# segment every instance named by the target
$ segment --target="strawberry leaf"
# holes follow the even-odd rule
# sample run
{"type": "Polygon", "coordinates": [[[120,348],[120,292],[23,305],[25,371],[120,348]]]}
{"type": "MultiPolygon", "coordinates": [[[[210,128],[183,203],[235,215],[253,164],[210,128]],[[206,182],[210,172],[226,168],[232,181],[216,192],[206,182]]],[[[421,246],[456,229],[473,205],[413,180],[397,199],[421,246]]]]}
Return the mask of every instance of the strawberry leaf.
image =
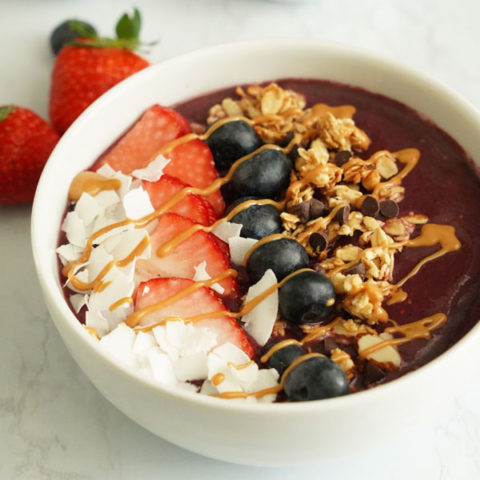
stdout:
{"type": "Polygon", "coordinates": [[[80,37],[87,38],[92,38],[96,37],[96,32],[94,28],[84,22],[76,20],[69,20],[68,23],[70,29],[80,37]]]}
{"type": "Polygon", "coordinates": [[[130,17],[127,12],[121,17],[116,26],[116,34],[119,39],[138,39],[141,25],[141,18],[139,10],[135,8],[132,16],[130,17]]]}
{"type": "Polygon", "coordinates": [[[14,105],[10,105],[6,106],[0,107],[0,122],[6,118],[13,110],[14,109],[14,105]]]}

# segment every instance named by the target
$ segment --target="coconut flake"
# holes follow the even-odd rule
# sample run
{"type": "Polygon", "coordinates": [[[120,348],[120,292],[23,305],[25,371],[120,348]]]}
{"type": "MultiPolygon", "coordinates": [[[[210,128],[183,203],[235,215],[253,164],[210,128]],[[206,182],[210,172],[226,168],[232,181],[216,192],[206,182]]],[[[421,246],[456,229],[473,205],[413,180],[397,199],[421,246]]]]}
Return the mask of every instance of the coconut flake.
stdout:
{"type": "Polygon", "coordinates": [[[69,243],[70,244],[65,244],[61,246],[56,249],[57,254],[59,255],[63,265],[71,261],[77,260],[81,255],[83,251],[82,247],[78,247],[69,243]]]}
{"type": "Polygon", "coordinates": [[[121,270],[114,266],[105,276],[103,280],[107,285],[107,287],[100,291],[92,291],[89,300],[89,309],[101,311],[110,309],[108,308],[117,301],[123,298],[129,297],[133,294],[134,286],[133,278],[124,274],[121,270]]]}
{"type": "MultiPolygon", "coordinates": [[[[210,280],[211,277],[206,270],[206,261],[201,262],[201,263],[194,267],[195,273],[192,280],[196,282],[210,280]]],[[[223,294],[225,290],[219,283],[213,283],[210,287],[218,293],[223,294]]]]}
{"type": "Polygon", "coordinates": [[[147,167],[140,169],[134,170],[131,174],[132,176],[142,180],[153,182],[157,181],[162,177],[163,173],[163,169],[170,163],[170,159],[165,158],[163,155],[158,155],[154,160],[149,163],[147,167]]]}
{"type": "Polygon", "coordinates": [[[88,295],[78,293],[74,294],[69,297],[70,302],[76,313],[78,313],[85,304],[86,306],[87,296],[88,295]]]}
{"type": "Polygon", "coordinates": [[[112,177],[117,171],[112,168],[108,163],[104,163],[96,172],[99,174],[104,176],[108,178],[112,177]]]}
{"type": "Polygon", "coordinates": [[[174,370],[176,377],[179,381],[196,380],[204,379],[208,376],[207,359],[207,355],[203,352],[181,357],[174,362],[174,370]]]}
{"type": "MultiPolygon", "coordinates": [[[[245,329],[256,341],[260,346],[265,345],[271,335],[278,312],[278,290],[275,290],[264,299],[249,312],[241,318],[245,324],[245,329]]],[[[277,284],[277,278],[272,270],[268,269],[257,283],[251,286],[248,291],[244,302],[247,303],[264,293],[268,289],[277,284]]]]}
{"type": "Polygon", "coordinates": [[[95,330],[101,338],[110,330],[108,321],[104,317],[100,312],[86,311],[85,322],[86,326],[95,329],[95,330]]]}
{"type": "Polygon", "coordinates": [[[172,362],[168,355],[164,353],[157,347],[153,347],[147,352],[147,357],[154,379],[161,383],[173,385],[177,384],[177,379],[174,372],[172,362]]]}
{"type": "Polygon", "coordinates": [[[108,178],[116,178],[121,182],[121,186],[116,190],[121,199],[130,188],[132,181],[132,176],[123,174],[121,171],[114,170],[109,164],[105,163],[104,165],[97,170],[97,173],[102,175],[108,178]]]}
{"type": "MultiPolygon", "coordinates": [[[[278,386],[279,382],[279,374],[277,370],[273,368],[269,369],[259,369],[255,382],[250,386],[249,393],[255,392],[267,389],[278,386]]],[[[264,403],[270,403],[276,400],[276,394],[272,393],[257,398],[258,401],[264,403]]]]}
{"type": "Polygon", "coordinates": [[[84,248],[87,240],[86,236],[85,225],[80,217],[77,212],[71,210],[66,216],[62,226],[62,230],[66,233],[66,236],[69,242],[70,243],[78,247],[84,248]]]}
{"type": "Polygon", "coordinates": [[[166,338],[169,343],[176,348],[180,356],[193,355],[197,353],[204,353],[209,351],[215,346],[217,341],[216,334],[206,328],[197,327],[191,324],[186,324],[182,321],[176,321],[172,322],[167,322],[165,326],[166,334],[166,338]]]}
{"type": "Polygon", "coordinates": [[[131,190],[123,196],[123,204],[127,217],[134,220],[137,220],[153,212],[154,209],[151,203],[150,198],[148,194],[143,188],[139,187],[131,190]]]}
{"type": "Polygon", "coordinates": [[[152,347],[156,344],[154,336],[151,333],[139,331],[136,335],[135,341],[132,349],[132,353],[136,355],[141,355],[145,353],[152,347]]]}
{"type": "Polygon", "coordinates": [[[87,264],[88,276],[89,281],[92,281],[96,279],[100,273],[113,259],[112,255],[107,253],[102,245],[100,245],[92,249],[89,260],[87,264]]]}
{"type": "Polygon", "coordinates": [[[133,365],[136,363],[132,351],[136,335],[133,329],[122,323],[119,326],[109,333],[101,338],[100,343],[102,346],[116,358],[128,364],[133,365]]]}
{"type": "Polygon", "coordinates": [[[102,207],[100,213],[95,220],[93,227],[92,232],[97,232],[105,227],[113,225],[123,221],[127,218],[125,211],[121,202],[117,202],[106,207],[102,207]]]}
{"type": "Polygon", "coordinates": [[[104,233],[98,236],[94,241],[94,245],[96,245],[103,244],[106,240],[119,234],[125,231],[133,230],[135,227],[133,223],[127,223],[127,224],[112,228],[104,233]]]}
{"type": "Polygon", "coordinates": [[[102,190],[95,196],[95,200],[98,204],[100,208],[106,208],[116,204],[120,202],[120,198],[117,192],[113,190],[102,190]]]}
{"type": "MultiPolygon", "coordinates": [[[[274,369],[259,369],[257,364],[251,361],[247,355],[240,349],[231,343],[226,343],[221,346],[213,350],[207,357],[208,374],[208,380],[203,383],[200,393],[211,395],[227,392],[239,392],[252,393],[278,385],[278,372],[274,369]]],[[[275,400],[276,394],[269,394],[260,398],[259,401],[267,402],[275,400]]],[[[253,402],[257,401],[253,395],[242,400],[244,401],[253,402]]]]}
{"type": "Polygon", "coordinates": [[[239,237],[241,230],[243,226],[241,224],[231,223],[233,222],[224,221],[219,224],[212,232],[214,234],[224,242],[228,242],[230,238],[239,237]]]}
{"type": "Polygon", "coordinates": [[[179,359],[179,353],[177,348],[173,345],[170,342],[167,338],[165,326],[161,325],[156,327],[152,330],[156,340],[161,350],[166,354],[173,360],[179,359]]]}
{"type": "Polygon", "coordinates": [[[89,225],[95,218],[100,212],[100,208],[96,200],[92,196],[85,192],[84,191],[75,206],[75,211],[82,220],[85,226],[89,225]]]}
{"type": "Polygon", "coordinates": [[[212,383],[216,390],[216,393],[231,392],[241,392],[243,390],[237,379],[232,375],[231,368],[228,366],[226,361],[214,353],[212,352],[207,356],[208,378],[212,383]],[[211,380],[214,379],[214,382],[211,380]]]}
{"type": "MultiPolygon", "coordinates": [[[[119,234],[120,240],[113,249],[112,254],[115,260],[122,260],[132,253],[136,248],[147,236],[148,239],[148,233],[143,229],[133,229],[119,234]]],[[[147,259],[151,257],[151,247],[149,241],[147,247],[136,256],[136,258],[147,259]]]]}
{"type": "Polygon", "coordinates": [[[216,387],[213,385],[211,381],[207,379],[203,382],[199,393],[202,394],[211,396],[214,395],[218,395],[218,391],[216,387]]]}
{"type": "Polygon", "coordinates": [[[125,322],[128,318],[133,312],[133,305],[130,303],[123,303],[113,310],[107,309],[102,311],[102,315],[105,317],[108,322],[109,326],[109,330],[115,329],[120,323],[125,322]]]}
{"type": "Polygon", "coordinates": [[[230,362],[234,364],[242,364],[250,361],[250,359],[246,353],[235,345],[229,342],[225,342],[225,343],[218,347],[214,349],[211,353],[215,355],[219,358],[226,363],[230,362]]]}
{"type": "Polygon", "coordinates": [[[228,240],[230,250],[231,260],[233,264],[238,266],[242,265],[246,254],[255,244],[258,240],[249,238],[237,237],[233,237],[228,240]]]}

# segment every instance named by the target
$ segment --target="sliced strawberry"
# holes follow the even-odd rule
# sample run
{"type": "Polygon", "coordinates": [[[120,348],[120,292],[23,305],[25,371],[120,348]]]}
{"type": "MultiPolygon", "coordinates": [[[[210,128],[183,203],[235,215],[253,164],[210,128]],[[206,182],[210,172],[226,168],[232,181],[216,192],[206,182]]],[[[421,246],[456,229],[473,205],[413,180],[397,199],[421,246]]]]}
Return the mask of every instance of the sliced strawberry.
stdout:
{"type": "MultiPolygon", "coordinates": [[[[171,213],[176,213],[204,225],[210,225],[215,222],[218,218],[213,208],[207,200],[201,196],[192,194],[189,193],[167,211],[171,213]]],[[[164,174],[158,181],[154,182],[142,181],[143,187],[148,193],[153,206],[156,210],[162,206],[176,194],[188,186],[176,178],[164,174]]]]}
{"type": "MultiPolygon", "coordinates": [[[[218,177],[218,173],[215,167],[212,154],[208,146],[197,138],[188,142],[179,145],[165,156],[170,159],[170,163],[164,168],[164,173],[175,177],[187,184],[195,187],[204,188],[208,187],[218,177]]],[[[225,204],[221,193],[217,191],[205,197],[214,208],[218,215],[222,215],[225,209],[225,204]]]]}
{"type": "Polygon", "coordinates": [[[215,235],[212,235],[212,237],[215,241],[217,245],[224,254],[229,258],[230,258],[230,249],[228,243],[225,242],[215,235]]]}
{"type": "MultiPolygon", "coordinates": [[[[161,321],[168,317],[175,316],[185,319],[208,313],[228,311],[222,301],[218,299],[210,288],[201,287],[187,295],[144,317],[141,324],[146,325],[161,321]]],[[[134,303],[136,310],[164,301],[194,284],[192,280],[180,278],[156,278],[140,284],[135,294],[134,303]]],[[[195,327],[207,328],[217,334],[217,346],[229,342],[242,349],[251,359],[254,355],[254,349],[246,333],[235,319],[226,315],[221,315],[192,322],[195,327]]]]}
{"type": "MultiPolygon", "coordinates": [[[[194,233],[179,244],[165,256],[157,257],[156,252],[158,248],[196,224],[196,223],[175,213],[166,213],[159,218],[157,226],[150,235],[152,251],[152,257],[147,260],[138,260],[137,265],[139,272],[149,278],[156,277],[176,277],[193,279],[195,272],[194,267],[206,260],[206,271],[212,278],[218,276],[231,267],[229,259],[218,245],[214,235],[200,230],[194,233]]],[[[238,290],[238,284],[234,277],[230,276],[218,283],[225,289],[223,296],[235,296],[238,290]]]]}
{"type": "Polygon", "coordinates": [[[93,169],[96,170],[107,162],[113,169],[121,171],[126,174],[136,169],[145,168],[158,151],[169,142],[190,132],[190,127],[187,121],[179,114],[168,108],[157,105],[153,105],[140,118],[118,141],[98,159],[93,169]]]}

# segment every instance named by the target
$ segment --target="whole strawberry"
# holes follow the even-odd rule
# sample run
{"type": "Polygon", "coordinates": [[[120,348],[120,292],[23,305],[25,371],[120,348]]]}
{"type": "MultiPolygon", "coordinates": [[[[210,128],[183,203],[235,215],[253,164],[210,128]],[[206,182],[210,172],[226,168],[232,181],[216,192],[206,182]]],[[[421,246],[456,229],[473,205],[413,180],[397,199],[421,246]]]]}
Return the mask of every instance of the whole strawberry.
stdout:
{"type": "Polygon", "coordinates": [[[20,204],[33,201],[34,195],[37,183],[45,163],[59,139],[58,133],[40,117],[28,109],[16,106],[0,107],[0,205],[20,204]]]}
{"type": "Polygon", "coordinates": [[[112,87],[127,77],[149,65],[147,61],[131,51],[140,46],[139,35],[141,20],[139,12],[136,8],[131,18],[126,14],[121,17],[116,27],[117,39],[110,39],[99,37],[93,34],[89,38],[84,37],[76,40],[71,45],[63,47],[56,58],[52,76],[49,111],[52,125],[62,135],[78,116],[96,99],[112,87]]]}

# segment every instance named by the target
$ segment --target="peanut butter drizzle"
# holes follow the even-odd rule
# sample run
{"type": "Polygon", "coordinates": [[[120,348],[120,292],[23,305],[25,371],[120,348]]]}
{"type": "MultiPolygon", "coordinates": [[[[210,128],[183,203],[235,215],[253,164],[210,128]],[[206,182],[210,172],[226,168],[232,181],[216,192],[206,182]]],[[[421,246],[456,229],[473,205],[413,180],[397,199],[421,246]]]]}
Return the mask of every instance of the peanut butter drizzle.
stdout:
{"type": "Polygon", "coordinates": [[[255,363],[253,360],[250,360],[250,361],[240,364],[236,364],[232,362],[227,362],[227,366],[230,366],[236,369],[237,370],[242,370],[249,367],[251,365],[255,363]]]}
{"type": "Polygon", "coordinates": [[[208,287],[230,276],[237,276],[238,272],[234,269],[229,269],[214,277],[207,280],[194,282],[189,286],[181,290],[173,296],[169,297],[162,301],[154,304],[149,305],[135,312],[127,318],[126,323],[129,327],[133,328],[147,315],[164,308],[168,305],[178,300],[203,287],[208,287]]]}
{"type": "Polygon", "coordinates": [[[412,271],[396,284],[397,287],[401,287],[407,280],[417,273],[424,264],[441,256],[447,253],[458,250],[462,245],[456,236],[454,227],[449,225],[430,224],[426,224],[422,226],[421,234],[417,237],[406,242],[406,247],[414,247],[433,246],[439,244],[441,248],[437,251],[421,260],[412,270],[412,271]]]}
{"type": "Polygon", "coordinates": [[[92,290],[93,293],[100,293],[106,289],[112,282],[110,281],[106,281],[108,282],[97,282],[92,290]]]}
{"type": "Polygon", "coordinates": [[[310,327],[308,332],[302,340],[301,343],[304,344],[314,341],[319,338],[326,336],[329,331],[335,328],[336,326],[344,321],[341,317],[336,317],[334,320],[327,324],[323,325],[315,325],[310,327]]]}
{"type": "Polygon", "coordinates": [[[118,190],[121,186],[121,180],[114,178],[108,178],[95,172],[87,171],[83,171],[75,176],[69,188],[68,197],[72,202],[78,201],[84,192],[92,196],[95,196],[103,190],[118,190]]]}
{"type": "Polygon", "coordinates": [[[352,105],[330,106],[323,103],[319,103],[312,106],[310,112],[304,116],[301,123],[309,127],[314,126],[317,122],[321,121],[330,113],[337,118],[352,119],[357,109],[352,105]]]}
{"type": "Polygon", "coordinates": [[[391,305],[405,301],[408,297],[408,296],[407,292],[406,292],[400,288],[393,293],[387,301],[387,305],[391,305]]]}
{"type": "Polygon", "coordinates": [[[403,149],[392,153],[397,160],[405,165],[405,167],[393,177],[386,181],[380,183],[376,185],[371,195],[378,198],[378,194],[381,189],[386,186],[395,185],[400,185],[403,179],[414,169],[417,164],[420,157],[420,151],[415,148],[409,148],[403,149]]]}
{"type": "Polygon", "coordinates": [[[392,334],[397,333],[404,335],[403,337],[397,338],[386,339],[359,352],[359,358],[364,359],[376,351],[386,347],[399,345],[410,341],[414,339],[423,338],[429,338],[431,335],[431,331],[443,325],[447,320],[446,314],[441,313],[437,313],[417,321],[401,325],[396,325],[386,328],[385,332],[392,334]]]}
{"type": "Polygon", "coordinates": [[[133,301],[132,297],[124,297],[122,298],[110,305],[109,310],[112,311],[113,311],[120,307],[121,305],[126,304],[131,304],[134,302],[133,301]]]}
{"type": "Polygon", "coordinates": [[[97,331],[92,327],[87,326],[83,325],[84,329],[91,335],[96,337],[99,341],[100,339],[100,337],[97,331]]]}
{"type": "Polygon", "coordinates": [[[212,377],[211,381],[213,385],[217,386],[222,383],[225,379],[225,375],[223,373],[219,372],[212,377]]]}
{"type": "Polygon", "coordinates": [[[273,345],[264,355],[259,358],[262,363],[266,363],[273,355],[273,354],[282,349],[288,346],[293,345],[299,345],[299,346],[303,345],[303,342],[290,338],[291,339],[286,339],[278,342],[273,345]]]}

